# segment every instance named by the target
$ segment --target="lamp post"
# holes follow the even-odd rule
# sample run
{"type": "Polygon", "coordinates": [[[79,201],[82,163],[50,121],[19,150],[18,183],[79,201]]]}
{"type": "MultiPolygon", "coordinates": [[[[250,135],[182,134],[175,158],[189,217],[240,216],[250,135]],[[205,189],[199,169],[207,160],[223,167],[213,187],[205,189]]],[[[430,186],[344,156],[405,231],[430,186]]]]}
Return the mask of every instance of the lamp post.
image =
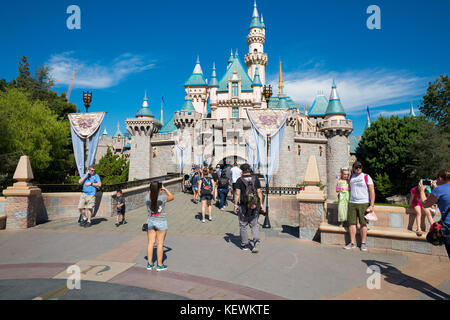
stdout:
{"type": "MultiPolygon", "coordinates": [[[[90,92],[88,91],[84,92],[83,90],[83,101],[86,109],[86,113],[87,113],[90,106],[90,104],[92,101],[92,91],[90,92]]],[[[87,155],[88,149],[88,143],[89,141],[86,137],[84,147],[85,164],[86,170],[87,172],[88,160],[88,153],[87,155]]]]}
{"type": "MultiPolygon", "coordinates": [[[[266,163],[267,168],[266,175],[266,213],[263,228],[271,228],[269,216],[268,200],[269,194],[268,170],[269,152],[269,143],[270,139],[268,135],[266,137],[266,154],[267,158],[266,163]]],[[[272,87],[269,85],[268,87],[264,85],[263,92],[263,94],[267,102],[267,108],[269,108],[269,105],[270,99],[272,95],[272,87]]]]}
{"type": "Polygon", "coordinates": [[[86,91],[88,92],[84,92],[83,90],[83,99],[86,110],[86,114],[87,113],[90,106],[90,104],[92,101],[92,92],[86,91]]]}

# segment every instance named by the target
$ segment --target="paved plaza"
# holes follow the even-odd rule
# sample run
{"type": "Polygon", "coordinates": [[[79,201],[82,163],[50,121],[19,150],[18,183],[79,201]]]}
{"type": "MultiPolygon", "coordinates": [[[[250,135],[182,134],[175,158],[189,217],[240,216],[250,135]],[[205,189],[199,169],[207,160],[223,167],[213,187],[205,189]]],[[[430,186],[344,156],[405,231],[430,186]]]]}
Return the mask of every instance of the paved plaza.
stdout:
{"type": "Polygon", "coordinates": [[[259,254],[240,250],[238,219],[233,213],[230,200],[225,212],[213,207],[212,221],[202,223],[200,219],[201,205],[192,203],[190,194],[175,193],[175,200],[166,206],[169,228],[164,251],[164,264],[168,266],[167,272],[146,271],[146,233],[141,231],[142,224],[146,222],[147,214],[145,207],[127,212],[127,224],[115,227],[115,218],[94,218],[91,228],[79,227],[75,218],[51,221],[23,231],[0,231],[0,299],[153,299],[191,299],[214,300],[218,299],[265,300],[292,299],[426,299],[441,300],[450,298],[450,264],[448,258],[372,248],[367,252],[356,250],[348,251],[336,246],[326,246],[316,242],[298,239],[292,229],[277,225],[273,220],[271,230],[260,228],[262,243],[259,254]],[[78,265],[81,272],[81,289],[69,290],[66,284],[68,266],[78,265]],[[380,287],[371,289],[367,285],[368,278],[374,276],[367,267],[374,267],[381,271],[380,287]]]}

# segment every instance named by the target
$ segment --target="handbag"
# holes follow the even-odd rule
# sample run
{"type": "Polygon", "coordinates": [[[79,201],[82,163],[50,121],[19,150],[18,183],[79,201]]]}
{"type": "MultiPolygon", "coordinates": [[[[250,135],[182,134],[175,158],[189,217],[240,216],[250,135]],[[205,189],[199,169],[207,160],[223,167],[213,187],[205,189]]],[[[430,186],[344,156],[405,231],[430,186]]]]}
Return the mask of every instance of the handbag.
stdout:
{"type": "Polygon", "coordinates": [[[378,219],[377,215],[375,213],[373,209],[372,211],[370,211],[364,216],[366,220],[371,221],[377,221],[378,219]]]}
{"type": "Polygon", "coordinates": [[[449,210],[448,209],[445,215],[446,216],[441,216],[441,220],[439,222],[435,222],[431,225],[426,237],[427,242],[435,246],[441,246],[444,244],[444,240],[441,229],[442,227],[443,222],[446,218],[449,212],[449,210]]]}
{"type": "Polygon", "coordinates": [[[146,222],[144,225],[143,223],[142,230],[143,231],[148,231],[148,225],[146,222]]]}

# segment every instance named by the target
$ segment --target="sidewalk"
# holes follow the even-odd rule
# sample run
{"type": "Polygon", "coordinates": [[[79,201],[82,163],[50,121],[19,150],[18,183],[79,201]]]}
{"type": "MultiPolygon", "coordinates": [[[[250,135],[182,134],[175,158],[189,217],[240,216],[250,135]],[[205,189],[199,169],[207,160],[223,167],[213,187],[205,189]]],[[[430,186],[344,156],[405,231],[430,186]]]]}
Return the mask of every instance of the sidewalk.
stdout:
{"type": "Polygon", "coordinates": [[[281,230],[261,230],[262,243],[260,252],[256,254],[240,250],[238,219],[231,211],[231,203],[225,212],[213,207],[213,220],[202,224],[199,218],[201,205],[190,202],[191,196],[177,193],[173,202],[167,204],[169,230],[165,244],[165,263],[168,267],[167,272],[146,271],[146,233],[140,230],[147,217],[146,208],[141,208],[127,213],[128,224],[116,227],[114,218],[94,218],[91,228],[80,228],[75,219],[52,221],[24,231],[0,231],[0,298],[35,299],[255,299],[259,300],[270,299],[448,299],[450,294],[450,263],[447,259],[425,255],[371,249],[367,252],[362,252],[358,249],[347,251],[339,247],[325,246],[311,241],[301,240],[281,230]],[[76,263],[82,272],[81,290],[68,290],[63,279],[68,277],[66,268],[76,263]],[[368,289],[366,283],[371,274],[367,273],[368,266],[379,266],[381,270],[380,289],[368,289]]]}

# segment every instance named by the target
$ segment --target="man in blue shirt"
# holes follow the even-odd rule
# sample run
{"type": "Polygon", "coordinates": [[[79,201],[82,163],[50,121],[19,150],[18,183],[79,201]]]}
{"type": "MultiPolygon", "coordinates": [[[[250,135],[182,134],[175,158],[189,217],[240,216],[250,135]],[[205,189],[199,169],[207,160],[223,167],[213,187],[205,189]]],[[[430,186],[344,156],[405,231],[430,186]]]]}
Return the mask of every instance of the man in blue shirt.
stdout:
{"type": "Polygon", "coordinates": [[[96,168],[94,166],[90,166],[88,172],[84,177],[79,180],[78,184],[83,184],[83,191],[79,201],[78,208],[83,218],[80,223],[80,226],[89,227],[91,226],[91,217],[94,209],[95,203],[95,199],[97,188],[101,188],[101,181],[99,176],[95,172],[96,168]]]}

